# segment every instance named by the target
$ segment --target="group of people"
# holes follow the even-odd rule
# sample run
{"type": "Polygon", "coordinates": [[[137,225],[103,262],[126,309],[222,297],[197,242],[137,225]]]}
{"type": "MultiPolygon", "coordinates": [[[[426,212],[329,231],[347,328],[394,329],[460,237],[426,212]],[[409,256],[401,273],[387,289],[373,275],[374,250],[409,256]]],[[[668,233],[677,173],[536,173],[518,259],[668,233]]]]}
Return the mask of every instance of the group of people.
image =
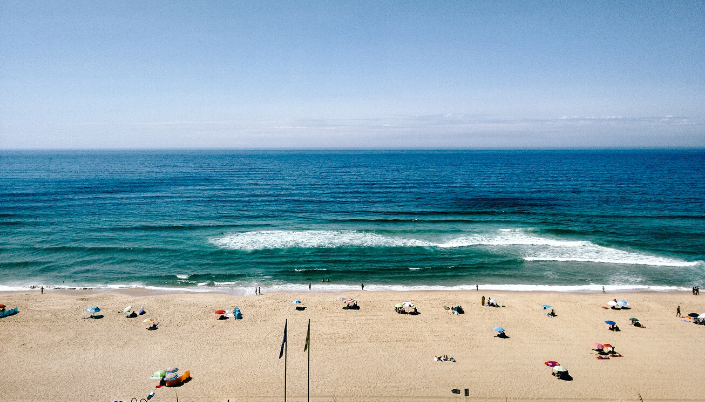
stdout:
{"type": "Polygon", "coordinates": [[[692,290],[693,295],[699,295],[699,287],[693,287],[692,290]]]}
{"type": "Polygon", "coordinates": [[[447,355],[444,355],[440,356],[436,356],[434,357],[434,361],[444,361],[455,362],[455,359],[447,355]]]}

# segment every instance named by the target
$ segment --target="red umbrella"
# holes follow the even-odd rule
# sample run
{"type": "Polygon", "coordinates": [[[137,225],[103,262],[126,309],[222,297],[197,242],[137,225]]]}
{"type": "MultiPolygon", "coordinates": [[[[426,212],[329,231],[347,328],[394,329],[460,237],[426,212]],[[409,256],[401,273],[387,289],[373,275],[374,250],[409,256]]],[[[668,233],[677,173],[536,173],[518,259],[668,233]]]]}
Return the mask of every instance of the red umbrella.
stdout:
{"type": "Polygon", "coordinates": [[[216,309],[215,314],[224,314],[226,313],[225,310],[217,310],[216,309]]]}
{"type": "Polygon", "coordinates": [[[594,350],[595,349],[599,349],[597,350],[603,349],[605,345],[603,345],[599,343],[594,343],[592,345],[594,350]]]}
{"type": "Polygon", "coordinates": [[[546,365],[550,367],[555,367],[561,365],[558,362],[554,361],[546,361],[545,364],[546,365]]]}
{"type": "Polygon", "coordinates": [[[5,308],[6,306],[4,304],[0,304],[0,308],[5,308]]]}

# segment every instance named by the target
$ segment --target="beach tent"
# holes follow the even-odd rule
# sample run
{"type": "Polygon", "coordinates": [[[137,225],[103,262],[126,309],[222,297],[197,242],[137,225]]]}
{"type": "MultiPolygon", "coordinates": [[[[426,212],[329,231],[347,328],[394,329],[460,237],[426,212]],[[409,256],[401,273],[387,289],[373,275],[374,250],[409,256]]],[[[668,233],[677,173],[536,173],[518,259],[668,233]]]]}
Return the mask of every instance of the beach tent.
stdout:
{"type": "Polygon", "coordinates": [[[233,311],[233,315],[234,319],[242,319],[242,315],[240,310],[238,307],[234,307],[233,311]]]}

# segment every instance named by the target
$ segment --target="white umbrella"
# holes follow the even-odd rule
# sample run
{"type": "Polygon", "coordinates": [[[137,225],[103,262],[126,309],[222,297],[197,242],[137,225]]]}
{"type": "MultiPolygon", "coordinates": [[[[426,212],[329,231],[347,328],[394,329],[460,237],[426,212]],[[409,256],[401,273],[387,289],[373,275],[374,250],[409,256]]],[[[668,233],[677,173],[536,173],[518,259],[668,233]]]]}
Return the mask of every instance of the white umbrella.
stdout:
{"type": "Polygon", "coordinates": [[[697,317],[700,319],[705,319],[705,312],[704,314],[701,314],[697,317]]]}
{"type": "Polygon", "coordinates": [[[490,299],[489,302],[492,303],[497,303],[497,300],[495,299],[490,299]]]}
{"type": "Polygon", "coordinates": [[[555,366],[554,368],[553,366],[553,371],[556,372],[567,372],[568,370],[562,366],[555,366]]]}
{"type": "Polygon", "coordinates": [[[404,307],[412,307],[415,305],[412,302],[406,301],[402,303],[404,307]]]}
{"type": "Polygon", "coordinates": [[[126,314],[130,312],[132,308],[131,304],[130,306],[128,306],[123,310],[123,314],[124,313],[126,314]]]}
{"type": "Polygon", "coordinates": [[[611,300],[606,303],[611,306],[615,306],[619,303],[615,302],[617,301],[611,300]]]}

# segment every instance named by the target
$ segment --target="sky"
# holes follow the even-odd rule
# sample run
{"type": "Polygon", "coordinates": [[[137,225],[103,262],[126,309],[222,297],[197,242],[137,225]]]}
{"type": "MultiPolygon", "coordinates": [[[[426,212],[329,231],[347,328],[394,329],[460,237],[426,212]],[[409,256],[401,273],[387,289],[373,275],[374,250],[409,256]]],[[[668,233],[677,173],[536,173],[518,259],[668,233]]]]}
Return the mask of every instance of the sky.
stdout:
{"type": "Polygon", "coordinates": [[[138,149],[171,148],[274,149],[490,149],[705,148],[705,1],[354,1],[144,1],[64,1],[0,0],[0,149],[138,149]]]}

